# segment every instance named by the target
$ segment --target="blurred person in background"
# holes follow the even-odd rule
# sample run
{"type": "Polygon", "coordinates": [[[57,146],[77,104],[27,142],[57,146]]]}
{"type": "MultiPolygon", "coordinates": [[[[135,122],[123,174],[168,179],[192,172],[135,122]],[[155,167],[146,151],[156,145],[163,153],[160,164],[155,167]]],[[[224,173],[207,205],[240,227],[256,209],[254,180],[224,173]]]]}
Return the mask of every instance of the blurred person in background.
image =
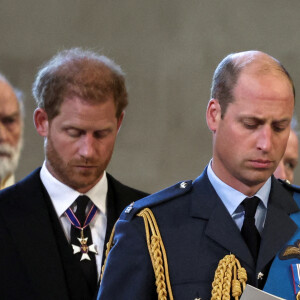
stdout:
{"type": "Polygon", "coordinates": [[[298,144],[299,144],[297,132],[296,130],[297,122],[295,118],[293,118],[291,125],[291,129],[287,145],[286,150],[278,166],[274,173],[274,176],[283,180],[287,180],[289,184],[290,183],[293,183],[294,179],[294,175],[295,169],[298,164],[298,144]]]}
{"type": "Polygon", "coordinates": [[[14,173],[18,165],[23,143],[23,119],[24,115],[23,96],[22,92],[14,88],[4,75],[0,74],[0,185],[0,189],[5,188],[15,183],[15,178],[14,173]]]}

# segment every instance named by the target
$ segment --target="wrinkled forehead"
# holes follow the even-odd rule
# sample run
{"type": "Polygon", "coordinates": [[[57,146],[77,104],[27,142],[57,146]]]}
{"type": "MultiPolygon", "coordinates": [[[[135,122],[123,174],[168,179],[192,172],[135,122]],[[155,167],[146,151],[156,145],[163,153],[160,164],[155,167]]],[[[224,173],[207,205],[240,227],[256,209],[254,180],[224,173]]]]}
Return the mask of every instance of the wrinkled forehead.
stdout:
{"type": "Polygon", "coordinates": [[[7,82],[3,81],[0,80],[0,110],[1,112],[8,111],[8,113],[13,113],[11,112],[19,111],[19,104],[15,93],[13,89],[7,82]]]}

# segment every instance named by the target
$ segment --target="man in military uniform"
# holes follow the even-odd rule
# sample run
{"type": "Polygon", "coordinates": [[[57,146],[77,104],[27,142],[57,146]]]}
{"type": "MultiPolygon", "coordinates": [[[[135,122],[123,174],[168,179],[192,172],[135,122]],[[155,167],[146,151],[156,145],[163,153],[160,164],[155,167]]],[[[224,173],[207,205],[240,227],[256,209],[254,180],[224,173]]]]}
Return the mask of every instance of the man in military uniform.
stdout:
{"type": "MultiPolygon", "coordinates": [[[[203,172],[195,181],[182,182],[137,202],[125,209],[117,223],[112,249],[108,257],[106,267],[98,295],[98,299],[150,299],[166,299],[210,299],[214,274],[220,260],[226,255],[233,254],[247,271],[248,283],[259,288],[263,287],[270,264],[279,250],[290,238],[298,228],[288,215],[300,211],[290,192],[272,175],[284,153],[289,135],[294,106],[294,89],[292,80],[288,73],[278,60],[260,51],[249,51],[227,55],[218,66],[213,77],[211,95],[206,114],[207,123],[213,137],[213,150],[212,159],[203,172]]],[[[215,296],[211,299],[221,299],[215,296]]]]}

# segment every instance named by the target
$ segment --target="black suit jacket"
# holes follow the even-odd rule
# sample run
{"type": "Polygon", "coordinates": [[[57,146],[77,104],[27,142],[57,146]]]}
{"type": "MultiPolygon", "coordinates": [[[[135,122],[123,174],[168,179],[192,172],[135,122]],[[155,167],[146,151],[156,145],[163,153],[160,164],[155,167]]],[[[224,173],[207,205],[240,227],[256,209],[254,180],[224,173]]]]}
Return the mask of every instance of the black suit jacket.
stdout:
{"type": "MultiPolygon", "coordinates": [[[[67,300],[65,299],[79,300],[84,299],[88,300],[92,298],[86,284],[82,279],[81,271],[77,262],[72,254],[72,250],[65,237],[48,195],[40,179],[40,168],[15,185],[0,192],[0,298],[9,300],[20,299],[67,300]]],[[[107,226],[106,241],[107,241],[114,223],[125,206],[132,202],[145,196],[146,194],[126,186],[114,179],[111,175],[107,174],[108,182],[107,209],[107,226]]]]}
{"type": "Polygon", "coordinates": [[[266,219],[256,266],[250,252],[238,228],[211,184],[205,170],[200,177],[193,182],[183,182],[136,202],[131,209],[122,213],[116,227],[114,244],[109,256],[98,296],[100,300],[135,299],[152,300],[157,299],[154,272],[145,237],[145,227],[143,219],[137,215],[144,207],[149,207],[155,216],[162,237],[168,260],[170,278],[174,299],[187,300],[199,298],[205,300],[210,299],[213,279],[215,271],[220,260],[226,255],[232,253],[236,255],[242,266],[246,268],[248,276],[248,283],[255,286],[262,287],[264,281],[257,278],[259,272],[264,273],[263,280],[267,277],[268,267],[279,250],[289,239],[297,229],[297,225],[290,219],[289,214],[300,211],[291,194],[273,177],[266,219]]]}

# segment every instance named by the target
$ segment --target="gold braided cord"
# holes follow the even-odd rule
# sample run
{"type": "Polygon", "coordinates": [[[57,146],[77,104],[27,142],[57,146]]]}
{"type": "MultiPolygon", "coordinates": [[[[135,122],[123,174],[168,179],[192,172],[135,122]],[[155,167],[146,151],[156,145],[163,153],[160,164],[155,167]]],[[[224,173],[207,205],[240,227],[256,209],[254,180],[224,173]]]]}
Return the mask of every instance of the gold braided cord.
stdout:
{"type": "Polygon", "coordinates": [[[167,257],[166,252],[160,233],[155,217],[151,210],[149,208],[145,208],[137,215],[143,218],[145,226],[147,244],[153,267],[155,275],[158,298],[158,300],[166,300],[169,293],[169,300],[174,300],[173,296],[170,281],[168,267],[167,257]]]}
{"type": "Polygon", "coordinates": [[[230,300],[230,290],[235,300],[238,300],[246,286],[247,276],[246,270],[241,267],[240,263],[232,253],[231,255],[227,255],[222,259],[220,260],[217,268],[215,274],[214,280],[212,284],[212,293],[211,300],[230,300]]]}
{"type": "Polygon", "coordinates": [[[107,260],[108,255],[111,249],[113,244],[113,239],[114,237],[116,222],[112,230],[108,243],[106,244],[105,259],[103,265],[101,269],[100,281],[102,280],[103,274],[106,266],[107,260]]]}

